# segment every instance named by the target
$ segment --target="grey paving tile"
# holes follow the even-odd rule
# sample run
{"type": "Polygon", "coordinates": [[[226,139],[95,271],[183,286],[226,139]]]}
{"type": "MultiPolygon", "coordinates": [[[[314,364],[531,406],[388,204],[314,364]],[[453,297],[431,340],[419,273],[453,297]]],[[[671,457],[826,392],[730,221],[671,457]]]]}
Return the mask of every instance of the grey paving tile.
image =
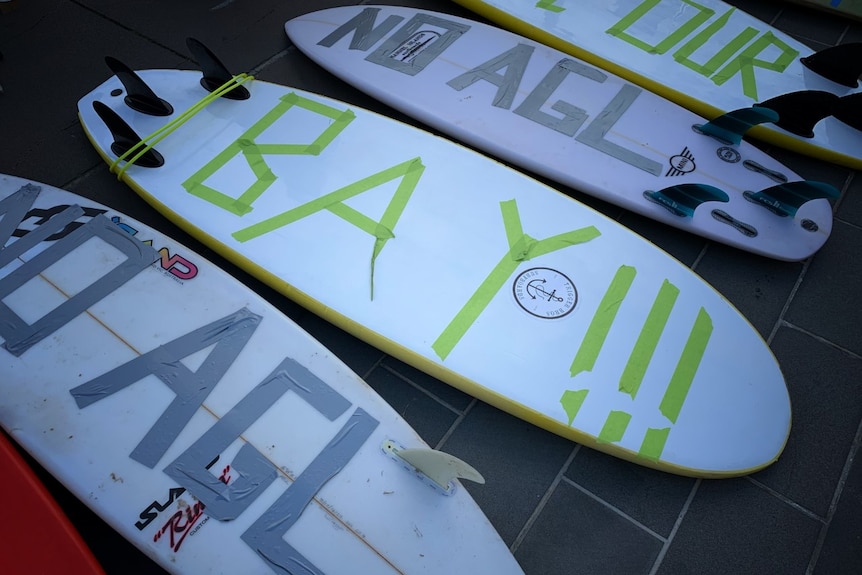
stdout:
{"type": "Polygon", "coordinates": [[[695,483],[695,479],[673,475],[630,463],[591,449],[581,448],[565,473],[566,477],[663,537],[668,537],[695,483]]]}
{"type": "Polygon", "coordinates": [[[862,229],[836,220],[830,239],[822,249],[815,255],[797,292],[785,316],[786,320],[858,354],[862,354],[862,330],[854,313],[859,307],[859,297],[862,292],[862,260],[858,257],[862,246],[862,229]]]}
{"type": "Polygon", "coordinates": [[[365,378],[368,384],[385,400],[417,431],[424,441],[433,447],[437,445],[458,418],[457,414],[392,371],[378,367],[365,378]]]}
{"type": "Polygon", "coordinates": [[[55,185],[65,183],[88,167],[96,165],[99,160],[77,123],[76,101],[111,74],[104,62],[106,46],[121,46],[129,54],[144,55],[162,67],[176,67],[183,59],[71,2],[58,0],[30,0],[20,3],[18,9],[0,16],[0,50],[5,55],[0,67],[0,82],[4,89],[0,103],[0,125],[4,133],[0,141],[0,169],[6,173],[34,177],[55,185]],[[75,41],[66,42],[59,50],[58,39],[69,37],[69,22],[75,22],[75,41]]]}
{"type": "Polygon", "coordinates": [[[862,177],[857,174],[850,181],[846,192],[837,207],[836,218],[842,221],[853,225],[857,227],[862,227],[862,177]]]}
{"type": "Polygon", "coordinates": [[[700,486],[664,558],[657,575],[695,574],[700,575],[756,574],[803,575],[810,559],[821,523],[802,513],[744,479],[704,481],[700,486]]]}
{"type": "Polygon", "coordinates": [[[486,478],[486,485],[467,483],[467,488],[505,541],[511,545],[561,470],[576,444],[509,415],[481,402],[477,402],[441,448],[473,465],[486,478]]]}
{"type": "Polygon", "coordinates": [[[759,481],[821,517],[825,517],[859,423],[862,418],[862,361],[793,329],[781,328],[773,341],[773,349],[787,379],[793,412],[792,429],[785,449],[778,462],[753,476],[759,481]]]}
{"type": "Polygon", "coordinates": [[[463,413],[473,400],[473,397],[425,373],[390,356],[386,356],[381,364],[383,368],[388,369],[396,373],[406,380],[419,387],[457,411],[463,413]]]}
{"type": "Polygon", "coordinates": [[[819,49],[820,45],[836,45],[847,27],[846,20],[832,14],[802,6],[788,6],[775,21],[773,25],[815,49],[819,49]]]}
{"type": "Polygon", "coordinates": [[[542,513],[516,551],[516,557],[526,572],[545,575],[636,575],[649,573],[662,547],[662,541],[637,526],[592,497],[573,486],[564,482],[557,487],[542,513]]]}
{"type": "Polygon", "coordinates": [[[837,509],[830,524],[814,570],[814,575],[857,575],[862,572],[862,461],[858,453],[849,472],[837,509]]]}
{"type": "Polygon", "coordinates": [[[802,264],[797,262],[782,262],[755,255],[720,244],[710,243],[705,255],[696,266],[695,271],[733,304],[764,337],[768,337],[780,315],[802,270],[802,264]]]}

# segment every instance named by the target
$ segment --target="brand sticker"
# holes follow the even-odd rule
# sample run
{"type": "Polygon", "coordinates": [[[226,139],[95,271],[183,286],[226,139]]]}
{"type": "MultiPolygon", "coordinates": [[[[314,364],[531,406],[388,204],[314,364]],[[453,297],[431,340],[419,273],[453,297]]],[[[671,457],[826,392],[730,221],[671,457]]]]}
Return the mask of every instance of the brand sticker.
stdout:
{"type": "Polygon", "coordinates": [[[410,63],[429,46],[435,41],[441,37],[440,33],[430,30],[423,30],[415,33],[410,36],[394,50],[389,56],[392,59],[405,63],[410,63]]]}
{"type": "Polygon", "coordinates": [[[694,171],[696,167],[694,156],[686,146],[681,153],[670,158],[670,167],[664,176],[678,176],[689,173],[694,171]]]}
{"type": "Polygon", "coordinates": [[[741,157],[740,153],[736,150],[730,147],[726,146],[722,146],[716,150],[718,157],[722,160],[729,163],[736,163],[740,161],[741,157]]]}
{"type": "Polygon", "coordinates": [[[575,308],[578,298],[577,291],[573,282],[564,274],[551,268],[537,267],[525,271],[517,276],[513,284],[513,293],[515,300],[522,309],[533,316],[545,319],[557,319],[566,316],[575,308]]]}

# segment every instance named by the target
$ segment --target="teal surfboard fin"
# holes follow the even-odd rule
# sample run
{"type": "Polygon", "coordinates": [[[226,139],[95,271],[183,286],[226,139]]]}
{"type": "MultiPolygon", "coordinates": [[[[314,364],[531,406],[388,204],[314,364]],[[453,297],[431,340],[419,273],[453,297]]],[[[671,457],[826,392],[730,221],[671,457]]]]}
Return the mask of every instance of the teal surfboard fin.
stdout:
{"type": "Polygon", "coordinates": [[[838,100],[834,114],[834,117],[844,123],[858,130],[862,131],[862,92],[843,96],[838,100]]]}
{"type": "Polygon", "coordinates": [[[750,201],[758,204],[783,217],[793,217],[801,206],[808,201],[821,198],[836,199],[839,195],[839,191],[833,186],[824,182],[810,181],[795,181],[778,185],[756,192],[746,191],[743,196],[750,201]]]}
{"type": "Polygon", "coordinates": [[[173,112],[173,107],[166,100],[159,98],[149,86],[130,68],[115,58],[108,56],[104,60],[112,72],[124,86],[126,93],[124,100],[127,105],[134,110],[147,115],[156,116],[170,116],[173,112]]]}
{"type": "Polygon", "coordinates": [[[809,56],[801,58],[800,62],[810,70],[836,83],[852,88],[857,87],[859,78],[862,73],[862,42],[855,42],[831,47],[821,50],[809,56]]]}
{"type": "Polygon", "coordinates": [[[459,458],[441,451],[427,448],[404,449],[391,440],[386,440],[382,446],[384,451],[391,457],[404,463],[422,479],[446,493],[452,493],[453,482],[456,478],[469,480],[482,484],[486,483],[483,476],[474,468],[459,458]]]}
{"type": "MultiPolygon", "coordinates": [[[[186,38],[186,45],[203,73],[200,83],[208,92],[212,93],[231,80],[234,75],[230,73],[224,64],[216,57],[214,53],[201,42],[193,38],[186,38]]],[[[220,96],[232,100],[244,100],[250,98],[250,92],[243,86],[238,86],[223,93],[220,96]]]]}
{"type": "Polygon", "coordinates": [[[829,92],[810,90],[793,92],[778,96],[757,104],[754,106],[768,108],[778,113],[780,119],[774,124],[798,136],[809,138],[814,136],[813,127],[822,119],[834,113],[839,97],[829,92]]]}
{"type": "MultiPolygon", "coordinates": [[[[93,101],[94,110],[110,131],[113,138],[111,150],[118,158],[134,148],[138,148],[142,138],[111,108],[99,101],[93,101]]],[[[132,163],[137,166],[149,168],[156,168],[164,165],[164,158],[156,149],[150,148],[132,163]]]]}
{"type": "Polygon", "coordinates": [[[728,194],[716,187],[704,184],[694,184],[690,183],[671,186],[657,191],[644,191],[644,197],[649,200],[660,205],[675,215],[682,217],[693,217],[695,209],[702,203],[712,201],[729,202],[728,194]]]}
{"type": "Polygon", "coordinates": [[[698,132],[710,136],[728,145],[738,145],[747,131],[755,125],[763,123],[776,123],[779,119],[779,114],[767,107],[761,107],[757,106],[735,110],[722,115],[704,124],[694,125],[693,129],[698,132]]]}

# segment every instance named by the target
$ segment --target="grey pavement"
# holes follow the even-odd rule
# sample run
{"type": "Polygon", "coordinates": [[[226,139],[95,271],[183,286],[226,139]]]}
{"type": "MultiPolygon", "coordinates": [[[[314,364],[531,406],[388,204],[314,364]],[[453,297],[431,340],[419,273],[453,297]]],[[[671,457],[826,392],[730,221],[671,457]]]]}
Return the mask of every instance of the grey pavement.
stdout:
{"type": "MultiPolygon", "coordinates": [[[[283,31],[284,21],[309,10],[357,1],[237,0],[22,0],[0,5],[0,172],[42,181],[106,203],[177,238],[231,272],[293,318],[368,381],[432,445],[466,459],[487,477],[486,485],[466,485],[529,575],[674,575],[797,574],[831,575],[862,574],[862,462],[858,456],[862,431],[862,174],[758,143],[804,177],[829,182],[843,193],[835,205],[834,232],[824,248],[809,260],[796,263],[777,262],[702,240],[559,186],[555,186],[635,230],[693,268],[745,314],[769,344],[784,370],[793,405],[793,427],[784,455],[771,467],[743,478],[703,481],[671,475],[630,464],[552,435],[470,397],[344,333],[245,274],[173,226],[116,179],[89,144],[76,118],[76,101],[109,76],[103,57],[115,55],[133,68],[193,68],[184,41],[190,35],[205,42],[231,70],[333,97],[410,122],[322,70],[291,45],[283,31]]],[[[785,2],[733,0],[737,4],[814,48],[862,40],[862,24],[785,2]]],[[[43,472],[44,477],[109,574],[160,573],[158,568],[43,472]]],[[[404,4],[470,17],[461,6],[442,0],[404,0],[404,4]]]]}

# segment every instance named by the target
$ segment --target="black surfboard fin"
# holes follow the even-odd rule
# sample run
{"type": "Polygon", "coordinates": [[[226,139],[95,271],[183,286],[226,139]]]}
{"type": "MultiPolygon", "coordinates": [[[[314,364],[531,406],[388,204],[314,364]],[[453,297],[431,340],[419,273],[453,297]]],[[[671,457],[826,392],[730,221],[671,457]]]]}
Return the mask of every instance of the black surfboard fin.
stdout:
{"type": "Polygon", "coordinates": [[[745,133],[755,125],[763,123],[776,123],[779,119],[779,114],[769,108],[760,106],[753,106],[732,111],[724,114],[706,123],[692,126],[696,131],[730,145],[736,145],[740,143],[745,133]]]}
{"type": "Polygon", "coordinates": [[[793,217],[801,206],[808,201],[821,198],[834,199],[839,196],[839,191],[833,186],[824,182],[810,181],[795,181],[777,185],[757,192],[747,191],[743,194],[745,198],[754,203],[758,204],[783,217],[793,217]]]}
{"type": "MultiPolygon", "coordinates": [[[[186,42],[189,50],[201,69],[203,76],[200,83],[210,94],[228,82],[234,77],[217,57],[201,42],[193,38],[187,38],[186,42]]],[[[245,87],[240,85],[222,94],[221,97],[233,100],[244,100],[250,98],[250,93],[245,87]]]]}
{"type": "Polygon", "coordinates": [[[809,138],[814,136],[813,128],[820,120],[833,114],[839,97],[833,93],[822,91],[809,90],[787,93],[756,104],[755,107],[766,107],[778,113],[780,119],[774,124],[798,136],[809,138]]]}
{"type": "MultiPolygon", "coordinates": [[[[141,139],[131,127],[111,108],[99,101],[93,101],[94,110],[110,131],[114,140],[111,145],[111,150],[118,158],[133,148],[139,145],[141,139]]],[[[164,163],[164,157],[152,147],[139,158],[132,163],[137,166],[149,168],[161,167],[164,163]]]]}
{"type": "Polygon", "coordinates": [[[108,56],[104,61],[121,82],[126,90],[125,103],[134,110],[152,116],[167,116],[173,113],[173,108],[167,101],[159,98],[147,84],[130,68],[115,58],[108,56]]]}
{"type": "Polygon", "coordinates": [[[675,215],[682,217],[692,217],[696,208],[702,203],[710,201],[729,202],[728,194],[716,187],[704,184],[689,183],[670,186],[658,191],[652,191],[648,190],[643,193],[645,198],[660,205],[675,215]]]}
{"type": "Polygon", "coordinates": [[[858,93],[850,94],[839,99],[834,113],[834,117],[844,123],[858,130],[862,131],[862,92],[858,93]]]}
{"type": "Polygon", "coordinates": [[[857,87],[859,78],[862,73],[862,42],[856,42],[830,47],[800,59],[801,63],[814,72],[836,83],[852,88],[857,87]]]}

